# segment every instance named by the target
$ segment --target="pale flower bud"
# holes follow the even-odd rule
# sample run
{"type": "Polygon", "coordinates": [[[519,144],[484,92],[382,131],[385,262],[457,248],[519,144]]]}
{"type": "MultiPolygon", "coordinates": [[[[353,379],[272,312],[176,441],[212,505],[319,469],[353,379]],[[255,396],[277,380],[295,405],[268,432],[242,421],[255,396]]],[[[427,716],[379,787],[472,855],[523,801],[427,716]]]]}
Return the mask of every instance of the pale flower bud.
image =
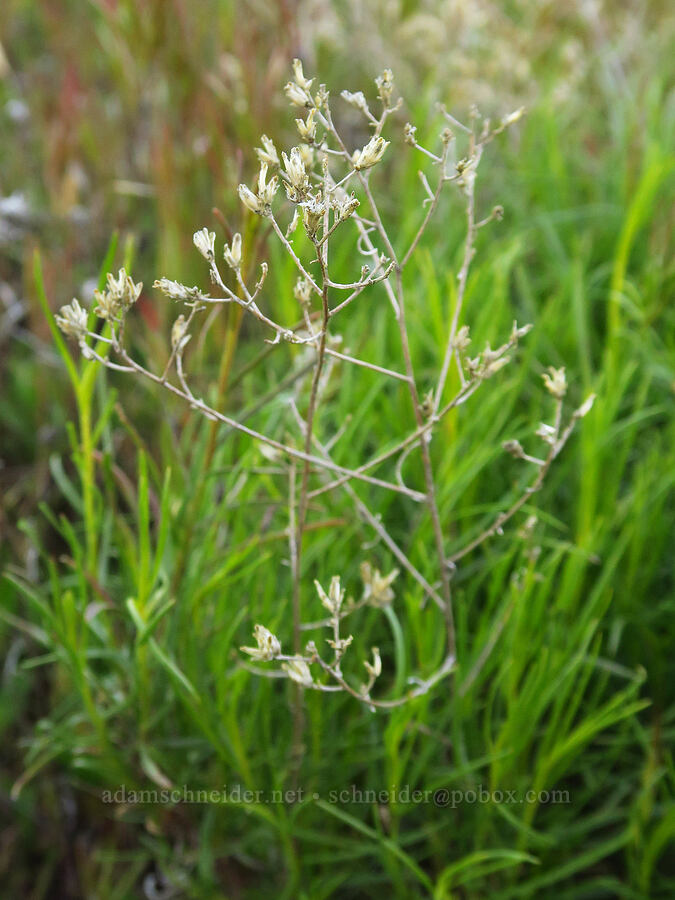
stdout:
{"type": "Polygon", "coordinates": [[[558,369],[549,366],[548,373],[543,373],[542,377],[546,388],[556,399],[562,399],[566,392],[567,386],[564,366],[558,369]]]}
{"type": "Polygon", "coordinates": [[[254,636],[258,646],[254,648],[248,647],[241,647],[240,650],[261,661],[269,661],[281,654],[281,645],[277,637],[262,625],[256,624],[254,628],[254,636]]]}
{"type": "Polygon", "coordinates": [[[514,457],[522,459],[525,455],[522,446],[518,440],[509,440],[502,443],[502,449],[514,457]]]}
{"type": "Polygon", "coordinates": [[[298,86],[306,91],[310,91],[313,79],[306,79],[304,75],[301,59],[295,58],[292,65],[295,82],[298,86]]]}
{"type": "Polygon", "coordinates": [[[518,326],[516,321],[514,321],[510,338],[511,342],[517,342],[521,338],[528,334],[532,330],[533,326],[532,324],[527,324],[523,326],[518,326]]]}
{"type": "Polygon", "coordinates": [[[96,315],[105,320],[113,320],[120,314],[120,306],[117,298],[109,290],[100,291],[95,289],[94,296],[96,304],[94,311],[96,315]]]}
{"type": "Polygon", "coordinates": [[[556,430],[553,426],[543,423],[542,422],[535,433],[535,435],[551,446],[555,443],[556,437],[556,430]]]}
{"type": "Polygon", "coordinates": [[[296,283],[293,292],[296,299],[303,306],[309,305],[311,297],[311,288],[309,282],[304,278],[299,278],[296,283]]]}
{"type": "Polygon", "coordinates": [[[506,128],[514,124],[520,120],[523,116],[525,112],[525,107],[522,107],[517,110],[513,112],[508,115],[502,120],[500,125],[500,129],[506,128]]]}
{"type": "Polygon", "coordinates": [[[381,673],[382,669],[382,665],[379,648],[375,647],[372,647],[373,660],[372,664],[367,661],[364,661],[364,665],[371,679],[375,680],[381,673]]]}
{"type": "Polygon", "coordinates": [[[305,90],[293,82],[288,82],[284,88],[285,93],[292,104],[304,108],[312,105],[312,99],[310,94],[305,90]]]}
{"type": "Polygon", "coordinates": [[[454,339],[453,345],[460,352],[465,350],[471,344],[471,339],[469,336],[469,326],[464,325],[459,328],[454,339]]]}
{"type": "Polygon", "coordinates": [[[311,687],[314,683],[308,664],[303,660],[294,659],[287,662],[282,663],[282,669],[284,669],[292,680],[306,687],[311,687]]]}
{"type": "Polygon", "coordinates": [[[487,378],[491,377],[507,365],[510,361],[510,356],[502,356],[490,360],[486,362],[485,367],[484,377],[487,378]]]}
{"type": "Polygon", "coordinates": [[[398,575],[400,570],[395,569],[386,576],[382,576],[379,570],[372,567],[370,563],[365,562],[360,565],[361,576],[364,584],[364,600],[374,606],[383,607],[389,605],[395,597],[394,592],[391,585],[398,575]]]}
{"type": "Polygon", "coordinates": [[[191,288],[180,283],[166,278],[161,278],[154,282],[153,287],[161,291],[172,299],[178,301],[190,303],[194,303],[206,298],[199,288],[195,286],[191,288]]]}
{"type": "Polygon", "coordinates": [[[340,576],[337,575],[332,577],[328,594],[324,590],[316,579],[314,583],[318,594],[322,604],[332,615],[336,615],[339,611],[343,601],[345,592],[341,589],[340,576]]]}
{"type": "Polygon", "coordinates": [[[211,263],[215,257],[215,240],[216,236],[215,232],[209,232],[207,228],[203,228],[193,234],[193,242],[198,251],[211,263]]]}
{"type": "Polygon", "coordinates": [[[449,127],[445,127],[440,134],[440,138],[445,147],[446,146],[449,145],[454,138],[453,132],[449,127]]]}
{"type": "Polygon", "coordinates": [[[317,126],[315,121],[316,109],[312,108],[309,113],[306,120],[300,118],[295,120],[301,139],[309,143],[313,143],[316,137],[317,126]]]}
{"type": "Polygon", "coordinates": [[[312,146],[303,143],[299,147],[299,152],[306,169],[311,169],[314,163],[314,150],[312,146]]]}
{"type": "Polygon", "coordinates": [[[303,210],[303,222],[307,232],[311,237],[315,237],[320,227],[327,208],[326,204],[320,191],[315,196],[311,196],[302,204],[303,210]]]}
{"type": "Polygon", "coordinates": [[[180,314],[172,326],[171,337],[171,344],[173,349],[181,352],[191,337],[186,333],[187,324],[184,315],[180,314]]]}
{"type": "Polygon", "coordinates": [[[276,176],[272,177],[268,184],[266,181],[268,167],[266,163],[261,163],[258,181],[258,197],[264,208],[270,206],[278,188],[278,180],[276,176]]]}
{"type": "Polygon", "coordinates": [[[369,113],[369,108],[363,92],[359,91],[353,93],[344,89],[341,93],[341,97],[349,104],[367,114],[369,113]]]}
{"type": "Polygon", "coordinates": [[[295,208],[294,212],[293,217],[286,230],[285,235],[287,239],[294,233],[300,221],[300,212],[298,208],[295,208]]]}
{"type": "Polygon", "coordinates": [[[225,246],[224,251],[224,258],[227,264],[235,271],[240,268],[242,256],[242,241],[240,233],[235,233],[233,237],[231,247],[225,246]]]}
{"type": "Polygon", "coordinates": [[[59,312],[55,317],[56,324],[67,336],[72,337],[78,340],[83,340],[87,334],[87,313],[85,309],[81,307],[77,299],[73,298],[70,304],[62,306],[59,312]]]}
{"type": "Polygon", "coordinates": [[[299,147],[293,147],[290,152],[290,157],[287,156],[285,152],[282,152],[282,160],[289,183],[296,193],[302,193],[306,190],[308,183],[305,167],[299,147]]]}
{"type": "Polygon", "coordinates": [[[371,138],[369,142],[359,151],[355,151],[352,158],[353,165],[356,170],[360,170],[369,168],[373,166],[381,160],[389,143],[380,136],[371,138]]]}
{"type": "Polygon", "coordinates": [[[344,200],[340,201],[335,204],[335,208],[338,214],[339,220],[345,220],[352,216],[353,214],[360,205],[360,201],[353,195],[344,198],[344,200]]]}
{"type": "Polygon", "coordinates": [[[262,215],[263,211],[263,207],[257,196],[245,184],[240,184],[238,187],[238,193],[241,201],[251,212],[262,215]]]}
{"type": "Polygon", "coordinates": [[[255,151],[261,163],[265,163],[272,168],[279,166],[279,157],[275,146],[273,142],[268,136],[263,134],[261,137],[261,142],[263,145],[263,149],[259,148],[255,148],[255,151]]]}
{"type": "Polygon", "coordinates": [[[108,289],[115,294],[123,311],[125,311],[136,302],[142,290],[142,283],[135,284],[124,268],[119,269],[117,280],[109,273],[107,277],[108,289]]]}
{"type": "Polygon", "coordinates": [[[596,398],[596,394],[591,394],[577,410],[573,414],[574,418],[577,419],[585,417],[588,413],[592,407],[596,398]]]}
{"type": "Polygon", "coordinates": [[[120,268],[117,277],[108,272],[106,282],[107,286],[104,291],[95,290],[94,295],[97,305],[94,312],[102,318],[108,320],[114,319],[129,309],[137,300],[140,295],[143,285],[134,283],[124,268],[120,268]]]}
{"type": "Polygon", "coordinates": [[[470,191],[476,179],[476,171],[477,161],[475,157],[461,159],[457,164],[455,168],[458,178],[457,183],[464,188],[466,193],[470,191]]]}
{"type": "Polygon", "coordinates": [[[378,89],[378,96],[386,108],[390,107],[393,88],[393,74],[391,70],[387,68],[383,71],[382,75],[375,79],[375,83],[378,89]]]}
{"type": "Polygon", "coordinates": [[[353,641],[353,635],[349,635],[348,637],[336,640],[332,639],[326,639],[327,644],[336,651],[340,657],[353,641]]]}
{"type": "Polygon", "coordinates": [[[329,93],[326,88],[325,84],[321,84],[314,98],[314,102],[317,108],[320,109],[326,106],[329,98],[329,93]]]}

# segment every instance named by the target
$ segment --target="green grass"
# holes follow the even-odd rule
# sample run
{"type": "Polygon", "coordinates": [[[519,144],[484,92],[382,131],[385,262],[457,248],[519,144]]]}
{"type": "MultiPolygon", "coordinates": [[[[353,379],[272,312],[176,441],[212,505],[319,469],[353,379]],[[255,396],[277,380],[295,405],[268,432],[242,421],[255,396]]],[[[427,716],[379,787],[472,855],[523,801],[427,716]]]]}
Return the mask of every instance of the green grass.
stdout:
{"type": "MultiPolygon", "coordinates": [[[[12,798],[11,838],[22,850],[4,877],[12,893],[51,897],[74,877],[74,896],[140,897],[142,878],[159,869],[185,897],[394,898],[669,897],[675,888],[668,848],[674,837],[673,568],[675,466],[672,226],[674,116],[666,79],[634,77],[626,95],[600,93],[561,112],[543,95],[515,139],[490,149],[481,167],[480,208],[503,203],[506,219],[482,231],[467,291],[466,318],[476,347],[508,335],[513,319],[535,323],[512,364],[448,417],[432,443],[441,517],[453,549],[480,531],[522,486],[523,467],[500,451],[501,440],[527,437],[551,411],[539,377],[548,364],[567,366],[571,410],[593,390],[599,397],[556,463],[544,488],[507,529],[461,563],[453,580],[460,666],[451,680],[392,713],[372,713],[342,694],[306,694],[305,752],[295,802],[242,803],[237,791],[284,792],[291,789],[292,691],[288,682],[255,677],[237,666],[254,622],[264,622],[290,647],[291,621],[285,479],[249,471],[265,461],[249,439],[213,426],[149,386],[75,358],[51,328],[65,378],[32,391],[29,354],[15,350],[12,388],[1,401],[19,452],[41,453],[19,411],[41,418],[45,395],[61,408],[48,416],[59,432],[45,463],[50,500],[24,517],[20,526],[40,552],[33,576],[14,562],[0,583],[2,641],[8,647],[0,725],[18,752],[7,752],[2,787],[12,798]],[[229,790],[229,804],[103,803],[122,785],[131,790],[229,790]],[[340,802],[339,792],[390,790],[427,791],[426,801],[340,802]],[[514,802],[456,800],[458,792],[514,793],[514,802]],[[554,792],[563,802],[524,802],[528,790],[554,792]],[[530,539],[517,534],[528,512],[540,517],[530,539]],[[476,679],[469,677],[482,652],[495,643],[476,679]],[[435,805],[429,794],[448,789],[451,803],[435,805]],[[69,863],[70,846],[88,847],[69,863]]],[[[259,329],[224,317],[193,359],[209,375],[198,388],[229,413],[251,410],[250,426],[279,434],[289,414],[277,386],[293,358],[286,347],[246,372],[261,347],[259,329]]],[[[407,279],[412,349],[419,360],[420,393],[431,387],[448,324],[462,239],[461,206],[446,198],[407,279]]],[[[355,466],[373,450],[406,436],[412,424],[407,395],[370,372],[342,367],[334,378],[317,427],[327,437],[351,416],[334,455],[340,465],[355,466]]],[[[384,660],[383,689],[395,696],[411,672],[432,672],[444,653],[435,612],[412,581],[403,578],[389,613],[365,610],[355,625],[355,661],[379,645],[384,660]]],[[[359,591],[358,566],[366,555],[385,571],[394,563],[344,495],[335,491],[327,505],[310,508],[302,605],[309,619],[320,614],[310,581],[340,573],[349,593],[359,591]]],[[[155,261],[133,240],[97,250],[101,273],[132,261],[134,276],[148,284],[159,274],[189,278],[195,263],[188,235],[205,221],[188,201],[175,215],[168,200],[152,214],[155,261]]],[[[435,579],[431,523],[406,499],[360,484],[359,495],[380,514],[420,571],[435,579]]],[[[383,294],[373,293],[344,320],[344,345],[380,365],[397,359],[397,333],[383,294]]],[[[418,161],[410,157],[397,171],[387,213],[403,245],[420,219],[418,161]]],[[[48,252],[24,261],[24,275],[43,323],[64,299],[49,278],[48,252]]],[[[293,270],[274,254],[270,274],[281,319],[292,319],[293,270]]],[[[145,324],[155,307],[135,316],[137,353],[152,359],[166,340],[145,324]]],[[[410,116],[422,130],[434,127],[429,87],[410,116]]],[[[412,459],[406,472],[416,485],[420,474],[412,459]]]]}

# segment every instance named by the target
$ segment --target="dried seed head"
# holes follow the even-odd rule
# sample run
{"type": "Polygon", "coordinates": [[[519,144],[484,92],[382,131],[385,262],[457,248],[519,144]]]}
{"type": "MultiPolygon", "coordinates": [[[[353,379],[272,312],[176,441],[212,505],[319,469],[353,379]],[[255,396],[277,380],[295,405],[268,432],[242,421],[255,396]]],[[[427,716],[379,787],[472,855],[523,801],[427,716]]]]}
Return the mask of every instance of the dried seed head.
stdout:
{"type": "Polygon", "coordinates": [[[259,624],[255,624],[253,633],[257,643],[257,647],[241,647],[240,650],[261,661],[269,661],[281,654],[281,645],[277,637],[266,628],[259,624]]]}
{"type": "Polygon", "coordinates": [[[74,297],[70,304],[62,306],[55,318],[56,323],[61,330],[68,336],[82,341],[87,335],[87,313],[85,309],[81,307],[77,299],[74,297]]]}
{"type": "Polygon", "coordinates": [[[404,130],[404,138],[405,142],[413,146],[417,145],[416,144],[416,134],[417,128],[410,123],[406,123],[404,130]]]}

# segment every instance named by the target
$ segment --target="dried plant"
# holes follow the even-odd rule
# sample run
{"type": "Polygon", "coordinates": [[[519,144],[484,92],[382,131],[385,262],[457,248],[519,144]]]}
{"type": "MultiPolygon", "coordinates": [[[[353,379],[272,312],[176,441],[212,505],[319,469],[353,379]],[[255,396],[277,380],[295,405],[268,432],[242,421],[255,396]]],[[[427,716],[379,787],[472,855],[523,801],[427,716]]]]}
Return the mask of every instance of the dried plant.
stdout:
{"type": "Polygon", "coordinates": [[[299,144],[281,154],[265,134],[256,152],[261,165],[254,186],[239,185],[239,196],[247,211],[266,220],[299,273],[294,293],[300,309],[297,322],[278,323],[272,304],[264,302],[268,264],[263,262],[257,283],[250,285],[242,237],[237,232],[222,253],[227,269],[221,272],[215,233],[203,228],[194,234],[194,245],[207,262],[217,297],[162,277],[154,286],[185,308],[172,325],[170,354],[161,372],[151,371],[132,357],[125,340],[125,324],[142,288],[122,269],[95,298],[92,314],[75,301],[61,309],[57,322],[86,355],[115,370],[143,376],[176,395],[209,420],[229,426],[260,442],[288,475],[289,545],[293,590],[293,653],[283,653],[281,641],[262,624],[255,625],[256,646],[240,648],[255,661],[280,663],[272,672],[242,663],[257,672],[291,679],[306,689],[344,691],[373,709],[394,707],[424,693],[452,672],[457,661],[451,581],[457,562],[500,530],[541,486],[549,468],[569,438],[576,421],[591,408],[592,396],[562,424],[566,385],[564,369],[551,370],[543,378],[553,402],[552,424],[542,424],[535,433],[548,449],[541,457],[527,454],[518,441],[507,441],[503,449],[535,469],[529,487],[476,538],[450,556],[446,550],[446,530],[440,518],[430,445],[435,429],[451,409],[459,407],[512,359],[512,352],[531,326],[516,325],[497,349],[488,346],[471,357],[469,329],[461,321],[477,232],[503,215],[499,206],[482,219],[476,214],[476,176],[486,146],[523,115],[520,109],[493,126],[474,108],[466,125],[441,108],[446,124],[434,149],[421,146],[414,125],[406,124],[396,149],[383,135],[391,117],[403,104],[395,98],[392,72],[387,69],[375,80],[377,99],[374,113],[364,93],[343,91],[340,98],[364,117],[373,134],[363,146],[351,149],[334,122],[329,93],[323,84],[316,90],[297,59],[284,93],[301,114],[296,120],[299,144]],[[297,377],[308,380],[308,400],[303,411],[295,400],[290,401],[291,427],[297,437],[280,439],[257,431],[212,406],[195,394],[186,370],[185,353],[197,316],[208,308],[235,303],[269,330],[268,344],[299,349],[310,355],[310,364],[299,368],[297,377]],[[343,632],[344,621],[366,606],[382,608],[393,602],[400,571],[415,581],[443,618],[446,648],[442,663],[432,673],[410,679],[410,688],[400,696],[382,700],[372,695],[383,664],[377,647],[363,663],[366,677],[360,685],[342,671],[343,662],[354,636],[343,632]],[[456,297],[434,389],[421,398],[408,336],[403,272],[417,250],[445,188],[457,190],[464,203],[466,232],[456,297]],[[330,368],[336,361],[366,368],[406,385],[416,427],[401,442],[350,469],[335,463],[331,453],[341,430],[328,441],[318,438],[316,423],[330,368]],[[357,515],[368,523],[399,566],[384,575],[367,561],[361,563],[362,596],[346,599],[339,575],[333,576],[327,591],[315,580],[318,599],[328,615],[319,621],[303,622],[302,593],[308,578],[303,566],[303,543],[310,499],[340,489],[347,493],[357,515]],[[423,193],[421,223],[409,246],[397,247],[376,200],[370,174],[384,159],[407,146],[421,156],[435,177],[419,172],[423,193]],[[400,337],[400,367],[384,367],[338,350],[334,325],[364,293],[377,287],[385,294],[400,337]],[[437,582],[431,583],[396,542],[379,516],[365,504],[355,489],[359,481],[403,496],[411,503],[424,505],[432,525],[437,563],[437,582]],[[348,231],[361,266],[350,283],[336,281],[330,271],[332,240],[344,240],[348,231]],[[408,485],[402,477],[403,462],[414,449],[420,452],[424,481],[421,491],[408,485]],[[304,630],[329,628],[328,653],[311,640],[303,646],[304,630]],[[371,472],[387,460],[396,460],[396,481],[380,479],[371,472]],[[312,251],[309,260],[296,251],[293,238],[303,228],[312,251]],[[446,389],[452,366],[458,373],[460,389],[450,398],[446,389]],[[97,332],[96,319],[106,322],[97,332]]]}

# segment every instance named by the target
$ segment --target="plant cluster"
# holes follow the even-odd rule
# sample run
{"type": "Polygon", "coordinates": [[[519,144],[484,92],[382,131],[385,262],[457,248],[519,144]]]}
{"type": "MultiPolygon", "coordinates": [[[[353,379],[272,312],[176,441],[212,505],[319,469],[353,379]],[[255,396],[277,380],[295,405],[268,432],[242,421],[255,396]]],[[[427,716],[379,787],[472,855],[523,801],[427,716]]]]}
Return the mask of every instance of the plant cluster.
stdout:
{"type": "Polygon", "coordinates": [[[282,653],[282,642],[262,624],[255,625],[256,646],[241,649],[258,663],[279,662],[281,667],[270,672],[255,666],[255,672],[288,677],[305,688],[323,691],[345,691],[372,708],[396,706],[427,691],[452,672],[457,660],[452,583],[458,561],[501,530],[541,486],[549,468],[567,441],[577,420],[586,414],[594,401],[592,396],[564,422],[565,370],[551,368],[543,380],[553,404],[551,419],[533,431],[546,450],[540,456],[526,452],[517,440],[506,441],[503,449],[533,468],[535,474],[524,492],[463,548],[448,554],[446,527],[439,514],[432,445],[439,423],[510,362],[519,342],[532,327],[516,325],[498,348],[487,346],[472,356],[469,328],[462,320],[467,281],[479,231],[504,215],[498,205],[482,218],[477,213],[476,178],[483,153],[491,141],[523,116],[520,109],[494,125],[473,108],[467,125],[441,107],[445,125],[434,149],[420,144],[415,125],[406,122],[395,149],[385,136],[401,107],[389,68],[376,79],[376,106],[361,92],[342,91],[341,100],[362,115],[371,137],[353,149],[335,123],[329,91],[306,76],[298,59],[284,93],[301,114],[296,120],[299,144],[281,153],[266,134],[256,150],[260,168],[254,185],[239,184],[239,197],[247,212],[266,221],[298,272],[294,293],[299,311],[295,322],[279,322],[266,288],[269,265],[263,261],[257,281],[250,278],[243,238],[239,232],[222,248],[214,232],[204,228],[194,233],[194,246],[205,259],[216,296],[164,277],[153,285],[183,308],[172,326],[169,356],[159,372],[134,359],[126,338],[127,322],[142,289],[122,268],[95,297],[90,312],[76,300],[61,309],[56,323],[78,343],[84,355],[112,369],[147,378],[180,398],[206,418],[238,430],[262,444],[288,477],[288,541],[293,587],[292,653],[282,653]],[[187,348],[199,315],[209,308],[235,304],[266,328],[268,344],[310,351],[312,363],[297,376],[308,380],[308,399],[304,407],[290,399],[290,437],[259,432],[211,405],[194,391],[186,364],[187,348]],[[437,608],[444,624],[445,650],[440,665],[410,678],[410,689],[391,699],[372,695],[383,664],[377,647],[363,663],[367,677],[359,684],[341,668],[354,634],[343,632],[344,621],[366,605],[383,608],[395,600],[394,587],[402,569],[437,608]],[[456,190],[463,203],[466,229],[455,304],[448,320],[434,387],[422,395],[409,340],[403,277],[447,188],[456,190]],[[349,469],[335,462],[332,451],[341,436],[339,424],[329,438],[319,434],[318,419],[331,362],[367,368],[406,387],[415,428],[403,439],[349,469]],[[362,562],[362,598],[346,600],[340,577],[334,575],[326,592],[318,579],[315,590],[329,617],[312,623],[305,620],[303,546],[310,500],[339,489],[347,492],[357,516],[367,521],[399,566],[385,576],[368,561],[362,562]],[[419,171],[423,193],[420,226],[407,246],[399,246],[385,220],[373,175],[391,154],[407,148],[419,154],[430,172],[419,171]],[[429,582],[393,538],[384,520],[358,496],[359,482],[396,493],[425,508],[433,529],[437,581],[429,582]],[[339,349],[338,323],[368,291],[381,291],[398,327],[401,360],[387,368],[339,349]],[[338,240],[349,245],[356,265],[353,280],[337,280],[333,273],[331,249],[338,240]],[[403,464],[412,453],[419,453],[424,483],[412,487],[403,477],[403,464]],[[313,639],[303,645],[303,632],[323,627],[330,629],[329,654],[313,639]],[[377,477],[372,472],[388,460],[395,462],[395,481],[377,477]],[[450,367],[456,368],[460,389],[449,397],[450,367]]]}

